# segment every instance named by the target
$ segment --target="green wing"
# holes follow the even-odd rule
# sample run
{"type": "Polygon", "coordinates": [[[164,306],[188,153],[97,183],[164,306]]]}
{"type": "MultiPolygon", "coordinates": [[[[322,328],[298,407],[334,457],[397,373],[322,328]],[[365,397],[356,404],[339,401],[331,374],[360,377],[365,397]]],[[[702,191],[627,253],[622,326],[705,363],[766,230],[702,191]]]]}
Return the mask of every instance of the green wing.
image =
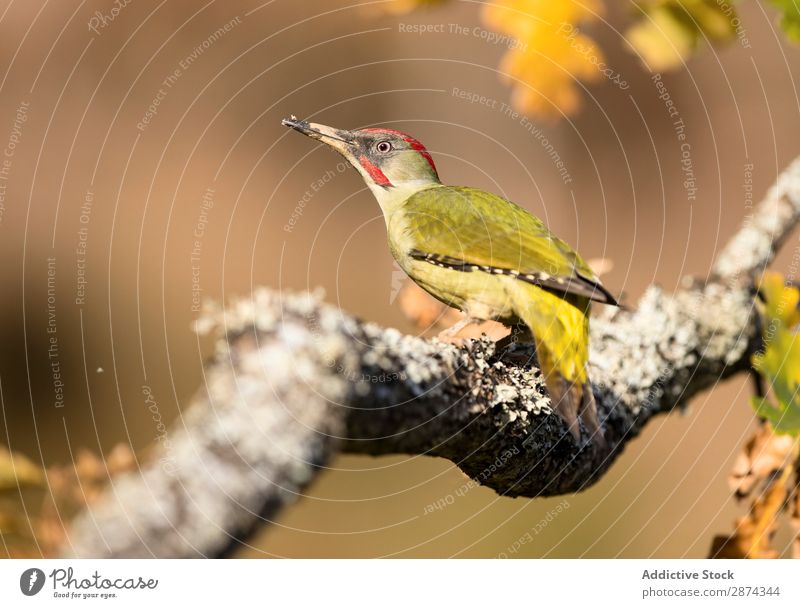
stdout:
{"type": "Polygon", "coordinates": [[[540,220],[510,201],[478,189],[465,187],[438,186],[423,190],[410,197],[403,205],[404,215],[407,219],[405,232],[413,244],[412,257],[433,263],[466,271],[481,271],[511,275],[560,295],[571,294],[610,304],[616,304],[614,297],[605,289],[587,263],[566,243],[551,233],[540,220]]]}

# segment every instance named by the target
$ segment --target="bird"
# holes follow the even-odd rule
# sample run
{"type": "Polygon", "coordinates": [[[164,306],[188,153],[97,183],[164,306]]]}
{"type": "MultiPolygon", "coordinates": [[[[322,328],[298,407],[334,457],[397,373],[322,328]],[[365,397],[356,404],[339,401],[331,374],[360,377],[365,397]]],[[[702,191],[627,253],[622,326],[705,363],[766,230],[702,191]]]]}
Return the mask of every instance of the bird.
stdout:
{"type": "Polygon", "coordinates": [[[577,443],[581,441],[580,419],[590,440],[600,447],[605,445],[586,368],[589,355],[589,318],[591,302],[617,306],[617,301],[579,254],[547,228],[544,222],[520,206],[500,196],[474,187],[445,185],[441,182],[432,155],[418,139],[395,129],[376,127],[346,130],[302,120],[293,115],[281,124],[325,144],[342,155],[359,173],[377,201],[384,215],[390,252],[404,272],[425,291],[447,305],[463,311],[464,318],[440,336],[453,338],[467,325],[492,319],[516,329],[517,338],[534,344],[539,366],[554,409],[561,417],[577,443]]]}

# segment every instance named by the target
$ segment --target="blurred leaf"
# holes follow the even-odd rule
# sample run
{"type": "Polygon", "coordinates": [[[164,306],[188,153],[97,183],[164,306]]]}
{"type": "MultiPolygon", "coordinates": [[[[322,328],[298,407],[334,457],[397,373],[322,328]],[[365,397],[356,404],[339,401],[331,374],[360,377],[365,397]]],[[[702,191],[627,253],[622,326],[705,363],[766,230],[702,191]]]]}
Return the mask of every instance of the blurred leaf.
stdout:
{"type": "Polygon", "coordinates": [[[800,43],[800,1],[796,0],[771,0],[772,4],[780,9],[782,13],[780,21],[780,25],[790,40],[796,43],[800,43]]]}
{"type": "Polygon", "coordinates": [[[788,435],[795,436],[800,432],[800,411],[798,411],[798,403],[794,400],[789,404],[784,405],[780,400],[777,406],[772,405],[767,399],[762,399],[754,397],[751,402],[758,416],[762,417],[770,422],[778,433],[783,433],[788,435]]]}
{"type": "Polygon", "coordinates": [[[25,519],[18,513],[13,512],[13,508],[8,505],[0,505],[0,534],[5,540],[10,536],[15,536],[22,537],[29,536],[29,527],[25,525],[25,519]]]}
{"type": "Polygon", "coordinates": [[[729,477],[729,485],[739,499],[748,497],[756,487],[764,485],[780,471],[790,459],[794,446],[794,441],[792,437],[785,435],[776,435],[769,423],[762,423],[738,455],[729,477]]]}
{"type": "Polygon", "coordinates": [[[796,286],[786,284],[780,273],[766,271],[759,285],[759,291],[765,302],[766,332],[773,323],[779,323],[791,328],[800,323],[800,311],[797,310],[800,303],[800,291],[796,286]]]}
{"type": "Polygon", "coordinates": [[[0,445],[0,492],[12,490],[16,491],[20,486],[41,486],[44,480],[44,474],[43,470],[26,457],[16,453],[12,453],[4,447],[0,445]]]}
{"type": "Polygon", "coordinates": [[[800,319],[797,306],[800,301],[800,290],[792,285],[786,285],[782,277],[776,273],[766,273],[760,283],[759,290],[764,300],[764,351],[753,356],[752,363],[755,369],[767,382],[773,399],[766,397],[755,397],[750,401],[758,416],[769,421],[776,432],[797,437],[800,432],[800,399],[798,399],[798,385],[800,381],[800,342],[794,328],[800,319]]]}
{"type": "MultiPolygon", "coordinates": [[[[600,0],[496,0],[485,4],[482,12],[484,24],[497,35],[490,42],[508,49],[501,62],[499,70],[504,78],[512,87],[512,105],[517,111],[530,113],[539,117],[557,119],[578,109],[582,100],[578,84],[580,80],[597,81],[604,75],[624,89],[629,87],[618,72],[607,66],[602,52],[593,39],[579,29],[598,20],[604,8],[600,0]]],[[[386,5],[386,10],[395,13],[404,13],[419,7],[441,4],[445,0],[395,0],[386,5]]]]}
{"type": "Polygon", "coordinates": [[[800,559],[800,472],[798,472],[795,484],[793,509],[790,522],[795,534],[792,556],[795,559],[800,559]]]}
{"type": "Polygon", "coordinates": [[[724,559],[729,558],[777,558],[778,554],[771,546],[771,540],[777,528],[777,518],[785,502],[789,489],[787,481],[793,470],[792,465],[787,465],[780,476],[770,483],[764,492],[753,502],[747,515],[737,519],[735,532],[729,536],[716,536],[712,544],[711,557],[724,559]]]}
{"type": "Polygon", "coordinates": [[[85,449],[79,451],[74,462],[70,465],[52,466],[45,471],[23,456],[9,451],[0,445],[0,534],[7,557],[45,557],[55,555],[65,540],[64,526],[79,511],[98,496],[108,483],[109,477],[135,469],[136,463],[134,455],[126,445],[118,444],[104,460],[85,449]],[[40,488],[32,497],[28,492],[20,493],[19,488],[40,488]],[[48,492],[41,491],[46,487],[48,492]]]}
{"type": "Polygon", "coordinates": [[[639,5],[644,14],[626,33],[627,40],[641,56],[651,70],[661,71],[680,67],[705,37],[714,42],[730,41],[736,34],[736,29],[733,24],[737,16],[730,2],[711,0],[653,0],[639,5]]]}
{"type": "Polygon", "coordinates": [[[28,488],[40,488],[44,486],[45,474],[43,469],[21,454],[11,451],[0,445],[0,535],[7,557],[23,558],[40,555],[35,534],[35,514],[29,513],[26,507],[26,498],[29,494],[28,488]]]}
{"type": "Polygon", "coordinates": [[[534,114],[541,117],[560,118],[562,114],[570,114],[577,110],[581,102],[581,97],[577,84],[579,80],[598,81],[607,67],[601,50],[594,40],[582,32],[579,26],[596,21],[604,9],[600,0],[558,0],[497,0],[483,7],[483,19],[488,28],[506,35],[509,39],[503,42],[509,49],[502,60],[500,70],[513,88],[512,103],[517,110],[534,114]]]}
{"type": "MultiPolygon", "coordinates": [[[[757,486],[762,490],[753,498],[747,515],[738,519],[734,533],[729,536],[716,536],[713,542],[711,556],[718,558],[771,558],[779,556],[770,546],[780,513],[793,498],[796,502],[791,520],[796,529],[800,529],[800,510],[797,485],[788,482],[796,470],[800,430],[800,404],[797,394],[800,377],[800,344],[795,328],[799,321],[800,288],[786,283],[781,274],[770,272],[764,274],[759,285],[759,292],[763,301],[762,318],[764,351],[752,356],[753,368],[769,382],[770,395],[752,398],[752,405],[760,418],[764,420],[735,462],[730,479],[731,486],[739,498],[750,496],[757,486]]],[[[800,540],[795,540],[794,553],[800,557],[800,540]]]]}
{"type": "Polygon", "coordinates": [[[643,18],[626,32],[626,38],[634,48],[642,57],[645,63],[654,71],[661,71],[670,69],[680,66],[689,56],[694,46],[695,36],[679,22],[675,20],[669,11],[659,8],[648,11],[648,16],[643,18]]]}

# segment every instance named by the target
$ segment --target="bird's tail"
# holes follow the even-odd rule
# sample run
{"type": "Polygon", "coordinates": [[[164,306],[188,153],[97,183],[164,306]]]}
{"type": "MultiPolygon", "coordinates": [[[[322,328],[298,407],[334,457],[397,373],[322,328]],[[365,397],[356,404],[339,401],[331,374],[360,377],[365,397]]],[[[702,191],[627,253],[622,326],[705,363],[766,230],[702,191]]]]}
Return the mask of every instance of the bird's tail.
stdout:
{"type": "Polygon", "coordinates": [[[576,382],[570,382],[560,374],[551,352],[542,343],[537,342],[536,347],[537,355],[542,373],[551,401],[552,407],[565,422],[576,441],[580,440],[580,430],[578,420],[583,389],[583,385],[576,382]]]}
{"type": "Polygon", "coordinates": [[[598,422],[597,411],[592,389],[587,377],[586,368],[589,352],[589,299],[574,297],[567,299],[526,285],[516,303],[523,321],[534,339],[537,356],[554,409],[565,422],[576,441],[580,440],[580,420],[595,444],[604,445],[605,441],[598,422]]]}
{"type": "Polygon", "coordinates": [[[570,382],[562,376],[554,365],[546,349],[537,348],[537,355],[548,390],[553,408],[566,424],[575,441],[579,443],[581,434],[579,421],[583,422],[584,427],[593,443],[602,448],[606,447],[606,442],[598,420],[597,409],[592,387],[588,379],[582,383],[576,381],[570,382]]]}

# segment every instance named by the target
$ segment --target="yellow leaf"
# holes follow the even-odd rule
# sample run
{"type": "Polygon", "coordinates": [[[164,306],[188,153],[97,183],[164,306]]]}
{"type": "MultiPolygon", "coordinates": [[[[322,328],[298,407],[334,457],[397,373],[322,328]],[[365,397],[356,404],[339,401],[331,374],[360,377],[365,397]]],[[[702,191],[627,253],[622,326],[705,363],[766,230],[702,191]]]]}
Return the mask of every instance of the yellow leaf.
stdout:
{"type": "Polygon", "coordinates": [[[734,24],[738,18],[730,3],[713,0],[651,0],[640,5],[645,14],[626,32],[626,38],[652,71],[663,71],[681,66],[700,42],[706,39],[713,41],[728,41],[736,35],[734,24]]]}
{"type": "Polygon", "coordinates": [[[582,102],[578,84],[579,80],[594,81],[599,79],[605,66],[603,54],[595,42],[581,31],[581,27],[597,19],[603,7],[600,2],[590,0],[581,2],[570,0],[501,0],[484,6],[483,19],[487,27],[512,37],[516,42],[501,61],[500,69],[504,74],[504,79],[512,85],[512,103],[516,109],[540,116],[556,118],[576,111],[582,102]]]}
{"type": "Polygon", "coordinates": [[[775,272],[765,272],[759,285],[759,290],[765,302],[765,316],[768,323],[777,322],[790,329],[800,322],[800,313],[797,308],[800,303],[800,289],[792,285],[787,285],[781,275],[775,272]]]}
{"type": "Polygon", "coordinates": [[[798,320],[798,305],[800,301],[800,290],[792,285],[787,285],[778,273],[769,272],[764,274],[759,285],[759,291],[764,301],[763,312],[763,351],[753,355],[751,362],[754,368],[767,382],[772,398],[762,397],[754,397],[751,402],[758,416],[769,421],[777,432],[797,437],[800,433],[800,399],[797,394],[800,384],[800,339],[794,328],[798,320]]]}
{"type": "Polygon", "coordinates": [[[21,486],[38,486],[42,484],[44,480],[43,470],[26,457],[16,453],[12,453],[4,447],[0,446],[0,491],[5,490],[14,490],[21,486]]]}
{"type": "Polygon", "coordinates": [[[693,36],[664,9],[654,9],[645,17],[627,31],[626,38],[638,53],[649,68],[654,71],[662,71],[678,67],[684,62],[691,52],[693,44],[693,36]]]}

